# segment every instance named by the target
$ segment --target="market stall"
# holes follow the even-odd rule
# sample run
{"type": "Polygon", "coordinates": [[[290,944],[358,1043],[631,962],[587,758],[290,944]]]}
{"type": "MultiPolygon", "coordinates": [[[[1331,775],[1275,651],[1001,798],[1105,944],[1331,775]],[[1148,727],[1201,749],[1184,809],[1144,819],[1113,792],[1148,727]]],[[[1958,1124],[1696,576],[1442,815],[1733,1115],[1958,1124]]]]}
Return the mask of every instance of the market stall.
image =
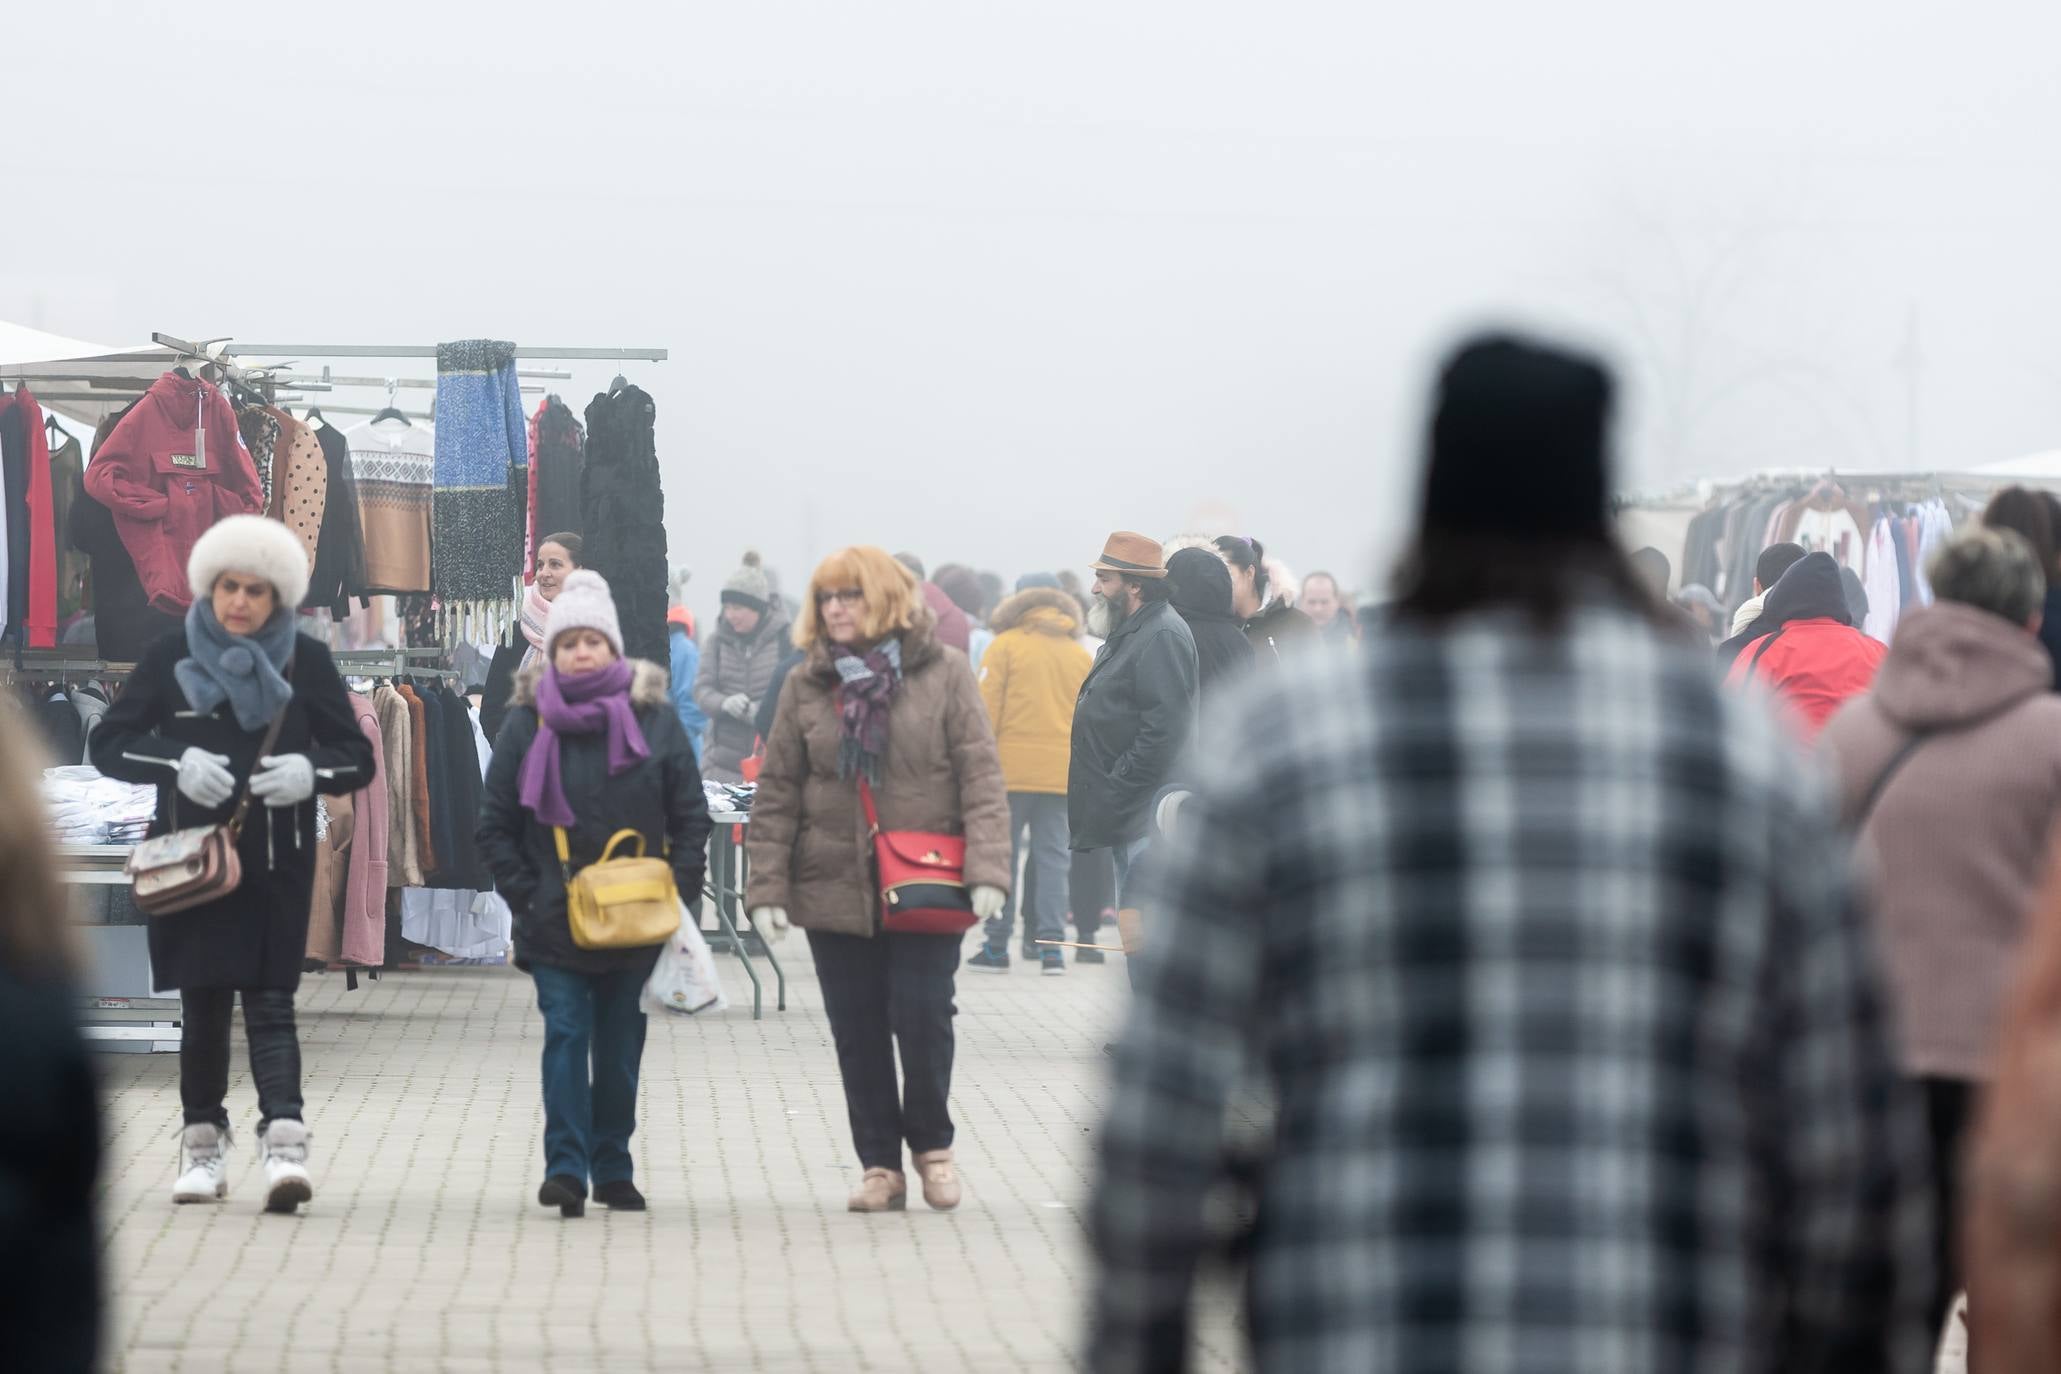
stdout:
{"type": "MultiPolygon", "coordinates": [[[[464,690],[483,686],[486,661],[515,634],[516,610],[540,535],[598,520],[611,531],[592,563],[617,586],[630,653],[665,659],[665,538],[650,396],[620,376],[588,406],[585,432],[555,394],[526,415],[530,381],[572,375],[516,361],[664,360],[665,349],[522,348],[489,340],[432,346],[236,345],[156,334],[148,346],[110,347],[0,324],[0,452],[6,459],[0,572],[0,683],[24,697],[66,771],[87,773],[83,742],[147,645],[183,623],[185,551],[175,545],[227,514],[258,511],[282,520],[304,542],[313,584],[299,629],[327,642],[361,703],[361,727],[405,743],[375,785],[323,813],[325,831],[356,847],[315,895],[336,905],[335,919],[311,922],[311,963],[356,970],[390,966],[402,928],[445,933],[474,953],[496,943],[506,955],[506,914],[471,854],[470,831],[488,746],[464,690]],[[301,371],[317,358],[436,359],[437,380],[301,371]],[[179,529],[127,503],[136,490],[168,481],[209,502],[179,529]],[[151,448],[141,428],[172,397],[191,408],[190,443],[151,448]],[[429,408],[395,405],[402,389],[435,388],[429,408]],[[385,406],[350,404],[352,388],[384,392],[385,406]],[[345,431],[322,412],[370,417],[345,431]],[[540,484],[550,525],[536,527],[540,484]],[[538,425],[554,437],[539,459],[538,425]],[[92,426],[91,442],[77,442],[74,426],[92,426]]],[[[109,842],[87,829],[59,850],[80,909],[104,1041],[175,1048],[177,999],[153,999],[143,925],[121,875],[134,835],[109,842]]]]}

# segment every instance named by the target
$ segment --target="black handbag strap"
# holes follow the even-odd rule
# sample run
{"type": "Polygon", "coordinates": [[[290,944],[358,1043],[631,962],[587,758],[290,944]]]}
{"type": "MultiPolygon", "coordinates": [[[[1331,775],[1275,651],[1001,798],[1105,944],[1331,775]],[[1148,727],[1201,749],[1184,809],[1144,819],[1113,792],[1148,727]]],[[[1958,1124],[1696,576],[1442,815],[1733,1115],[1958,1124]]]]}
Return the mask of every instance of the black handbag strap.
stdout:
{"type": "Polygon", "coordinates": [[[1789,626],[1785,623],[1763,638],[1751,659],[1744,679],[1751,681],[1761,658],[1789,626]]]}
{"type": "Polygon", "coordinates": [[[1942,732],[1937,730],[1922,730],[1913,733],[1903,742],[1876,776],[1853,818],[1853,828],[1857,831],[1864,825],[1886,790],[1889,783],[1899,770],[1922,745],[1942,732]]]}

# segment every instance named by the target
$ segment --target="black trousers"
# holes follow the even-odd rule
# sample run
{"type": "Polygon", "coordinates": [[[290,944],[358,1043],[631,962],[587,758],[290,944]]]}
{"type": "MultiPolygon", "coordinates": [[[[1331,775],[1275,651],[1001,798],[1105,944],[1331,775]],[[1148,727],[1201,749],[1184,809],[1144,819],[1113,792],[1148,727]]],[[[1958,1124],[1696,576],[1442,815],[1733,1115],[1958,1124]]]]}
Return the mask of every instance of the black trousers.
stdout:
{"type": "Polygon", "coordinates": [[[1933,1332],[1938,1334],[1950,1313],[1963,1280],[1958,1241],[1960,1224],[1961,1172],[1968,1128],[1974,1119],[1979,1103],[1976,1083],[1964,1080],[1922,1076],[1918,1081],[1923,1093],[1933,1157],[1933,1178],[1937,1236],[1935,1287],[1929,1312],[1933,1332]]]}
{"type": "MultiPolygon", "coordinates": [[[[226,989],[194,989],[181,992],[183,1014],[180,1059],[180,1086],[186,1124],[230,1125],[225,1102],[228,1085],[234,991],[226,989]]],[[[282,989],[262,989],[242,992],[252,1075],[258,1091],[262,1129],[274,1119],[302,1119],[301,1064],[294,1015],[294,992],[282,989]]]]}
{"type": "Polygon", "coordinates": [[[1116,905],[1116,878],[1112,849],[1073,850],[1071,854],[1070,902],[1078,939],[1083,943],[1094,944],[1105,916],[1112,918],[1116,905]]]}
{"type": "Polygon", "coordinates": [[[962,944],[960,936],[883,934],[870,938],[810,931],[809,940],[839,1062],[854,1142],[862,1168],[903,1169],[902,1143],[914,1154],[951,1147],[955,1135],[947,1106],[954,1053],[955,979],[962,944]],[[898,1045],[903,1078],[898,1091],[895,1057],[898,1045]]]}

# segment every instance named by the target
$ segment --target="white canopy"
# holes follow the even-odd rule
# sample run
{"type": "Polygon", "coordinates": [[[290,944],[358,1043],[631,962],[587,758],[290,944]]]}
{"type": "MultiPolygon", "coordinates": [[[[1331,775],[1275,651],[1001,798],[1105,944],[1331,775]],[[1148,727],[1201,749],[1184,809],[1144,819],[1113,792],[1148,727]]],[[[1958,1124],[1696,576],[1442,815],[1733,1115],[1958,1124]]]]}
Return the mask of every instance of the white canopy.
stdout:
{"type": "Polygon", "coordinates": [[[90,427],[139,396],[149,385],[175,364],[178,354],[154,343],[119,348],[68,338],[0,320],[0,380],[12,384],[26,383],[42,407],[90,427]]]}
{"type": "Polygon", "coordinates": [[[1976,475],[2026,481],[2061,481],[2061,450],[2051,450],[1978,466],[1971,470],[1976,475]]]}

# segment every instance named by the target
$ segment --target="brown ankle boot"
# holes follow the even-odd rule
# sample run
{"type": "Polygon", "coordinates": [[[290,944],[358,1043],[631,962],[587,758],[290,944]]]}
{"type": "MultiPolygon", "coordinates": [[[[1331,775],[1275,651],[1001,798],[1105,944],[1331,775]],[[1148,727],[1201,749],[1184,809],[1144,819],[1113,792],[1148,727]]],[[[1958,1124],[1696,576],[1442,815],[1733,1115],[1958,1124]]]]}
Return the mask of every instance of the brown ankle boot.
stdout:
{"type": "Polygon", "coordinates": [[[902,1210],[906,1207],[907,1188],[904,1176],[901,1172],[882,1168],[872,1168],[865,1171],[859,1186],[851,1195],[848,1204],[848,1211],[868,1213],[902,1210]]]}
{"type": "Polygon", "coordinates": [[[957,1207],[961,1199],[961,1190],[950,1148],[916,1154],[915,1163],[922,1180],[924,1200],[933,1210],[948,1211],[957,1207]]]}

